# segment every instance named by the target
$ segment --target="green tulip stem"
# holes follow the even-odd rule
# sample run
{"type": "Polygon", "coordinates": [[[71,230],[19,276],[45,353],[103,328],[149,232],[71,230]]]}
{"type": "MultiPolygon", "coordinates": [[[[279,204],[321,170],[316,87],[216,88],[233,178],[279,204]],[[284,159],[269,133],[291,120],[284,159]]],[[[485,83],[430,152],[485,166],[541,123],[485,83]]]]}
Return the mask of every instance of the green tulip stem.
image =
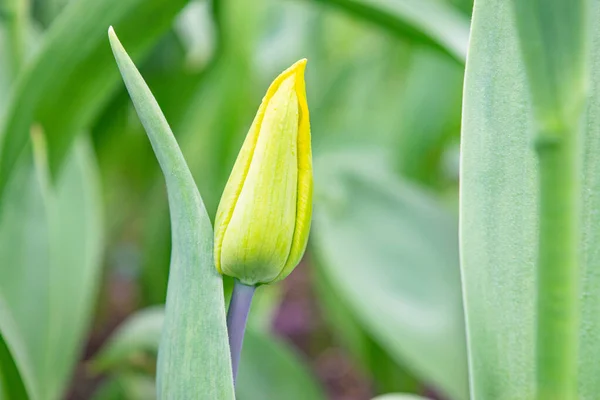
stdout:
{"type": "Polygon", "coordinates": [[[227,315],[227,324],[231,357],[233,378],[235,384],[239,364],[245,331],[248,317],[252,300],[256,287],[244,285],[235,278],[232,295],[227,315]]]}
{"type": "Polygon", "coordinates": [[[577,133],[576,129],[556,132],[546,132],[540,136],[536,142],[536,150],[539,162],[540,216],[538,260],[537,271],[537,367],[538,399],[554,399],[571,400],[576,399],[578,328],[578,209],[577,164],[577,133]]]}

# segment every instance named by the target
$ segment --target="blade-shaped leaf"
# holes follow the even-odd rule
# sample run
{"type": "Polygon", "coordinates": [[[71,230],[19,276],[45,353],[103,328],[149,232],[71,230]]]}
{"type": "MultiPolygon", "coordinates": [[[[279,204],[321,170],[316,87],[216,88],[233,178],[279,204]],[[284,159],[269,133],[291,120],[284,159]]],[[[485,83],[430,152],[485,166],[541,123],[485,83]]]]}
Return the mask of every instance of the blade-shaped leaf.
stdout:
{"type": "Polygon", "coordinates": [[[109,340],[95,357],[92,364],[95,371],[99,372],[114,371],[127,366],[128,361],[133,362],[144,358],[146,354],[156,357],[160,340],[161,332],[163,327],[165,311],[163,306],[156,306],[141,310],[130,317],[114,332],[109,340]]]}
{"type": "Polygon", "coordinates": [[[39,394],[33,368],[26,349],[20,336],[18,328],[4,300],[0,296],[0,399],[39,399],[39,394]]]}
{"type": "Polygon", "coordinates": [[[118,75],[112,66],[110,50],[105,40],[106,28],[111,24],[121,27],[123,41],[129,45],[134,58],[138,58],[145,53],[161,34],[169,27],[174,16],[188,0],[82,0],[71,2],[54,22],[45,35],[39,51],[23,71],[15,88],[15,92],[0,126],[0,195],[4,189],[18,157],[27,142],[30,126],[34,120],[42,125],[47,136],[50,167],[54,178],[63,161],[74,136],[92,119],[118,85],[118,75]]]}
{"type": "Polygon", "coordinates": [[[439,49],[447,53],[463,64],[466,56],[469,34],[469,22],[467,17],[447,3],[433,0],[317,0],[324,3],[333,5],[358,17],[368,20],[401,36],[439,49]]]}
{"type": "Polygon", "coordinates": [[[374,400],[429,400],[423,397],[410,394],[386,394],[386,395],[375,397],[377,398],[371,399],[374,400]]]}
{"type": "Polygon", "coordinates": [[[382,157],[354,152],[319,160],[315,168],[319,173],[316,185],[314,230],[312,243],[318,257],[333,286],[368,332],[402,365],[423,379],[437,386],[455,399],[467,398],[466,356],[457,249],[456,224],[453,218],[424,192],[397,181],[388,166],[376,161],[382,157]]]}
{"type": "Polygon", "coordinates": [[[135,107],[148,135],[164,175],[169,199],[172,229],[172,251],[167,298],[165,324],[162,336],[158,362],[158,398],[185,398],[192,393],[202,398],[225,400],[234,398],[226,325],[222,279],[214,267],[213,254],[213,233],[211,223],[190,171],[169,126],[152,94],[111,28],[109,36],[116,60],[135,107]]]}
{"type": "Polygon", "coordinates": [[[35,169],[29,154],[22,158],[18,171],[11,180],[3,202],[0,225],[0,290],[6,301],[7,313],[14,321],[23,350],[30,361],[32,378],[31,398],[56,399],[61,397],[79,354],[83,339],[89,323],[100,271],[101,237],[101,218],[97,172],[89,143],[79,141],[66,161],[65,167],[54,185],[49,182],[42,134],[37,132],[35,142],[36,156],[35,169]]]}
{"type": "MultiPolygon", "coordinates": [[[[512,3],[498,0],[476,2],[466,75],[463,111],[461,178],[461,260],[468,328],[472,399],[504,398],[511,399],[529,399],[535,396],[535,350],[536,252],[538,244],[538,166],[532,142],[534,135],[534,114],[524,62],[519,49],[519,39],[512,3]]],[[[600,71],[597,67],[600,63],[600,2],[593,0],[593,14],[589,20],[593,21],[592,72],[588,85],[591,90],[583,138],[580,148],[582,185],[579,197],[582,201],[581,226],[579,299],[581,303],[579,339],[579,400],[595,399],[600,388],[597,377],[600,372],[600,347],[596,334],[600,328],[600,276],[597,271],[600,254],[598,250],[600,219],[597,209],[600,202],[600,171],[597,154],[600,149],[600,71]]]]}

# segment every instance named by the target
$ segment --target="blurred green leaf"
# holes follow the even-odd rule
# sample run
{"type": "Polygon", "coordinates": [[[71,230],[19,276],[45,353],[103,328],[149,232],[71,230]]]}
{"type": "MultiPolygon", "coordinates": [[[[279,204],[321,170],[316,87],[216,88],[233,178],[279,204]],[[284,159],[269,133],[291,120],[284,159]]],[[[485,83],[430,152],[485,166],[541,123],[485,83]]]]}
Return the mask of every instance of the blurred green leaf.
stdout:
{"type": "MultiPolygon", "coordinates": [[[[250,326],[246,334],[237,386],[237,400],[279,400],[284,398],[291,400],[325,400],[325,395],[307,368],[293,351],[281,341],[250,326]]],[[[95,359],[94,364],[97,368],[101,365],[106,368],[106,372],[118,373],[125,370],[124,376],[131,376],[131,369],[125,369],[128,364],[136,364],[136,355],[143,351],[154,355],[158,347],[161,327],[164,321],[164,307],[157,306],[139,311],[123,323],[95,359]]],[[[128,400],[136,400],[138,397],[124,397],[128,400]]]]}
{"type": "Polygon", "coordinates": [[[325,400],[326,396],[306,367],[299,359],[297,355],[282,342],[270,336],[251,330],[245,337],[240,366],[236,400],[279,400],[284,398],[291,400],[325,400]]]}
{"type": "Polygon", "coordinates": [[[18,171],[9,182],[0,217],[0,274],[0,289],[21,340],[23,349],[31,363],[30,367],[36,389],[31,389],[31,398],[56,399],[61,397],[78,356],[88,326],[99,279],[101,246],[101,211],[99,199],[99,185],[94,156],[88,143],[83,141],[77,143],[55,185],[49,182],[42,132],[35,132],[35,169],[30,157],[22,157],[18,171]]]}
{"type": "Polygon", "coordinates": [[[90,122],[117,86],[118,75],[112,66],[110,51],[105,39],[106,29],[111,24],[121,27],[122,37],[136,59],[142,56],[162,33],[170,26],[174,16],[185,4],[186,0],[81,0],[70,3],[54,22],[45,35],[40,50],[24,69],[20,76],[0,129],[0,195],[4,189],[18,157],[27,143],[30,126],[34,120],[43,126],[48,142],[49,162],[52,175],[56,176],[74,136],[90,122]]]}
{"type": "Polygon", "coordinates": [[[410,394],[387,394],[385,395],[376,397],[371,400],[428,400],[427,398],[410,394]]]}
{"type": "Polygon", "coordinates": [[[37,384],[34,374],[34,370],[21,337],[17,326],[5,301],[0,296],[0,399],[30,399],[34,400],[39,399],[37,384]]]}
{"type": "MultiPolygon", "coordinates": [[[[122,367],[142,361],[148,356],[151,360],[156,358],[161,332],[164,322],[164,307],[160,306],[147,308],[137,312],[120,325],[107,342],[94,358],[92,364],[93,368],[96,372],[115,371],[122,367]]],[[[150,361],[151,365],[155,361],[150,361]]]]}
{"type": "Polygon", "coordinates": [[[348,152],[319,159],[314,167],[317,172],[314,225],[312,244],[329,280],[363,326],[400,364],[456,399],[468,398],[465,342],[458,262],[456,221],[424,192],[397,180],[379,154],[348,152]]]}
{"type": "Polygon", "coordinates": [[[399,168],[403,176],[424,183],[435,184],[440,171],[441,155],[447,145],[448,139],[458,138],[460,130],[460,117],[463,76],[463,69],[454,63],[430,51],[419,50],[414,53],[406,81],[406,85],[404,97],[400,107],[402,116],[399,126],[400,134],[397,143],[399,168]]]}
{"type": "Polygon", "coordinates": [[[172,132],[152,94],[116,36],[111,29],[109,37],[117,63],[139,116],[146,130],[165,177],[170,206],[172,229],[172,255],[167,296],[165,324],[159,352],[158,367],[158,396],[169,398],[184,398],[192,392],[207,398],[225,399],[234,398],[225,316],[224,300],[221,277],[214,268],[213,253],[213,233],[211,224],[194,181],[172,132]]]}
{"type": "Polygon", "coordinates": [[[324,319],[339,341],[350,353],[356,362],[356,367],[364,373],[368,374],[373,381],[377,392],[385,393],[389,392],[404,391],[408,392],[417,391],[420,385],[415,378],[407,373],[365,330],[355,316],[353,312],[337,294],[335,287],[329,280],[323,266],[316,266],[313,281],[318,300],[319,306],[324,313],[324,319]]]}
{"type": "MultiPolygon", "coordinates": [[[[523,59],[519,50],[519,41],[512,3],[500,0],[491,0],[476,5],[465,85],[463,116],[461,181],[461,264],[465,294],[465,309],[467,314],[472,398],[496,398],[527,399],[535,396],[535,324],[536,262],[538,242],[538,211],[537,162],[532,143],[534,135],[534,113],[523,59]]],[[[600,215],[597,211],[600,203],[600,183],[598,154],[600,147],[600,70],[593,68],[588,84],[591,90],[580,148],[582,178],[581,209],[580,331],[579,352],[579,400],[595,399],[600,390],[600,381],[596,378],[600,372],[600,349],[596,334],[600,328],[600,276],[596,268],[600,260],[600,215]]],[[[600,64],[600,24],[593,22],[592,66],[600,64]]],[[[600,3],[594,1],[590,21],[597,21],[600,16],[600,3]]]]}
{"type": "Polygon", "coordinates": [[[353,14],[355,17],[365,19],[404,38],[437,48],[447,53],[461,63],[465,62],[469,36],[469,21],[467,17],[448,3],[432,0],[317,0],[353,14]]]}
{"type": "Polygon", "coordinates": [[[134,373],[125,373],[109,378],[94,394],[91,400],[152,400],[156,399],[155,382],[153,378],[146,375],[134,373]]]}

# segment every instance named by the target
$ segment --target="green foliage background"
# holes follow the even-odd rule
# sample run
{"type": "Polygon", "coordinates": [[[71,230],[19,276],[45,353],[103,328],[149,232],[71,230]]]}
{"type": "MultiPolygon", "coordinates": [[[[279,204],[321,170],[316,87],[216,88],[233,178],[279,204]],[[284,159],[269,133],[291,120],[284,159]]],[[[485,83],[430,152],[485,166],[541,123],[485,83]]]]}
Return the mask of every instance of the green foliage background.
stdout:
{"type": "MultiPolygon", "coordinates": [[[[0,0],[0,387],[0,399],[77,399],[78,382],[83,381],[85,396],[96,399],[151,399],[154,395],[155,361],[163,319],[171,251],[171,230],[166,187],[147,137],[119,75],[106,33],[111,24],[158,102],[191,171],[188,188],[194,180],[204,203],[194,220],[180,219],[174,230],[186,231],[186,225],[203,224],[202,238],[212,235],[203,207],[212,220],[222,190],[243,139],[270,80],[299,58],[308,58],[307,82],[315,162],[315,209],[312,235],[305,260],[294,274],[309,279],[310,298],[324,322],[330,351],[341,348],[353,369],[362,375],[371,396],[392,392],[407,392],[457,400],[468,398],[467,356],[458,255],[458,156],[464,63],[467,53],[471,4],[470,0],[260,0],[254,1],[114,0],[0,0]],[[115,306],[123,284],[129,304],[122,310],[115,306]],[[108,338],[101,332],[127,318],[108,338]]],[[[297,348],[273,324],[298,280],[293,277],[279,286],[259,289],[240,373],[238,399],[307,399],[332,398],[336,392],[320,373],[308,346],[297,348]]],[[[189,283],[181,298],[201,297],[221,282],[189,283]]],[[[181,314],[193,321],[192,313],[203,315],[201,306],[181,314]]],[[[225,280],[225,299],[231,283],[225,280]]]]}

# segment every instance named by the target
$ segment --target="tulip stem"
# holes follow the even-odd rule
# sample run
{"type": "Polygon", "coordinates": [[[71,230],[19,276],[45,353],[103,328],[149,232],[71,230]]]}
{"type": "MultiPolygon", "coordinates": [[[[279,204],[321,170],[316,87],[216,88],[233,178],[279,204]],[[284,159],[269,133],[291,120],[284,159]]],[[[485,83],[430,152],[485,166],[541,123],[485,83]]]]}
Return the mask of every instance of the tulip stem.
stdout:
{"type": "Polygon", "coordinates": [[[252,300],[256,287],[245,285],[235,278],[234,282],[232,295],[227,315],[227,324],[231,357],[233,378],[235,385],[246,326],[252,300]]]}

